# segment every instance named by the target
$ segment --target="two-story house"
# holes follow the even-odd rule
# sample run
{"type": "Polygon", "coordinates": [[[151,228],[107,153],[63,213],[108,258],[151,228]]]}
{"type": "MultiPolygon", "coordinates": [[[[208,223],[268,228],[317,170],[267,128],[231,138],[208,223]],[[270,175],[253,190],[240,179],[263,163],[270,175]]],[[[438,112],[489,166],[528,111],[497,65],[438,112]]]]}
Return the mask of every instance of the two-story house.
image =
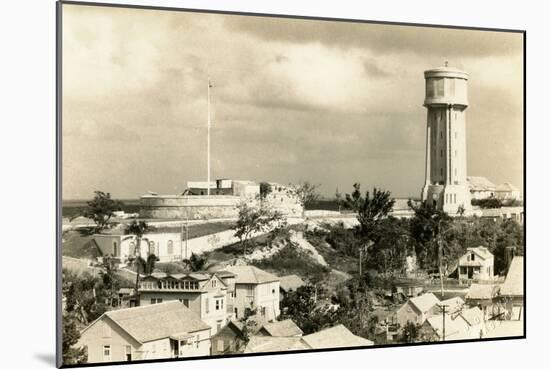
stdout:
{"type": "Polygon", "coordinates": [[[458,273],[460,284],[471,283],[472,281],[491,280],[494,278],[494,257],[486,247],[481,246],[467,249],[467,252],[458,260],[458,273]]]}
{"type": "Polygon", "coordinates": [[[225,270],[235,275],[234,304],[234,319],[244,318],[246,310],[251,311],[256,310],[259,319],[263,319],[267,321],[275,320],[280,314],[280,309],[279,305],[280,297],[280,278],[270,273],[264,271],[256,267],[255,266],[228,266],[225,270]]]}
{"type": "Polygon", "coordinates": [[[228,323],[232,319],[233,301],[234,275],[226,271],[217,273],[198,272],[183,274],[154,273],[143,278],[140,282],[139,294],[140,306],[150,305],[174,300],[178,301],[196,313],[205,322],[212,327],[212,334],[214,334],[228,323]]]}
{"type": "Polygon", "coordinates": [[[93,322],[81,332],[81,337],[75,346],[87,348],[87,363],[112,362],[117,362],[200,356],[210,356],[211,340],[210,326],[203,322],[198,315],[177,301],[110,311],[93,322]]]}

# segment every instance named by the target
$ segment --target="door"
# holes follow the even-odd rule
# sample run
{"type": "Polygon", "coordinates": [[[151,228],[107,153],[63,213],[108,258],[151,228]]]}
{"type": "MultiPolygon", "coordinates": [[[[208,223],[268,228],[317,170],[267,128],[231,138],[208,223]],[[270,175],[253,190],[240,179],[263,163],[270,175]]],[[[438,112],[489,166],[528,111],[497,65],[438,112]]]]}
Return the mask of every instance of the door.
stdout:
{"type": "Polygon", "coordinates": [[[473,267],[469,267],[467,268],[468,272],[468,279],[472,279],[473,277],[473,267]]]}

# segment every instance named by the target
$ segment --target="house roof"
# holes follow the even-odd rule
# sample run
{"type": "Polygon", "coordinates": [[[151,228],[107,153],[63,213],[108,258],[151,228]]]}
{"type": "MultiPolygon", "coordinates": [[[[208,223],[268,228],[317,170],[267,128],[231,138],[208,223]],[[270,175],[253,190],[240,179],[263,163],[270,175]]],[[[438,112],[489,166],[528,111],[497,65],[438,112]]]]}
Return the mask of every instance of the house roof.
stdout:
{"type": "Polygon", "coordinates": [[[500,184],[497,186],[496,187],[496,191],[499,192],[517,192],[519,191],[516,187],[511,184],[507,182],[500,184]]]}
{"type": "Polygon", "coordinates": [[[307,344],[310,348],[315,349],[343,347],[370,346],[374,344],[372,341],[355,335],[344,326],[341,324],[336,326],[322,330],[318,332],[311,334],[302,337],[302,341],[307,344]]]}
{"type": "Polygon", "coordinates": [[[305,282],[298,276],[296,275],[288,275],[286,276],[282,276],[280,279],[280,288],[286,292],[292,290],[296,291],[299,287],[304,286],[305,286],[305,282]]]}
{"type": "Polygon", "coordinates": [[[458,316],[454,319],[449,315],[438,314],[427,319],[425,323],[433,328],[437,335],[441,338],[443,334],[443,319],[445,319],[445,339],[453,340],[460,339],[464,339],[469,338],[468,332],[469,326],[467,322],[462,317],[458,316]]]}
{"type": "Polygon", "coordinates": [[[470,190],[477,191],[493,191],[497,188],[496,187],[493,183],[486,178],[485,177],[473,176],[468,176],[467,179],[469,186],[470,190]]]}
{"type": "Polygon", "coordinates": [[[466,299],[491,299],[497,296],[500,287],[498,285],[488,284],[472,284],[469,289],[466,295],[466,299]]]}
{"type": "Polygon", "coordinates": [[[301,341],[301,337],[283,337],[261,336],[252,336],[246,346],[244,353],[271,352],[290,351],[294,350],[307,349],[309,348],[301,341]]]}
{"type": "Polygon", "coordinates": [[[524,294],[523,288],[524,282],[524,261],[522,256],[515,256],[512,260],[505,280],[500,289],[500,295],[505,296],[523,296],[524,294]]]}
{"type": "Polygon", "coordinates": [[[476,325],[482,323],[484,319],[484,314],[477,306],[475,307],[464,310],[460,313],[461,317],[471,326],[476,325]]]}
{"type": "Polygon", "coordinates": [[[270,336],[277,337],[282,337],[301,336],[303,332],[292,320],[288,319],[281,321],[277,321],[263,325],[262,329],[264,329],[270,336]]]}
{"type": "Polygon", "coordinates": [[[210,329],[210,326],[203,322],[197,314],[186,307],[178,301],[171,301],[164,303],[130,308],[110,311],[103,314],[118,325],[131,336],[138,341],[142,343],[187,333],[210,329]]]}
{"type": "Polygon", "coordinates": [[[476,254],[478,256],[484,259],[487,259],[493,256],[493,255],[486,247],[482,246],[477,246],[479,247],[468,247],[467,250],[468,252],[472,252],[476,254]]]}
{"type": "Polygon", "coordinates": [[[413,298],[409,298],[409,302],[416,308],[421,312],[424,313],[431,309],[433,307],[440,302],[438,298],[432,293],[426,293],[413,298]]]}
{"type": "Polygon", "coordinates": [[[500,320],[498,321],[492,321],[488,328],[488,330],[484,338],[498,338],[505,337],[522,336],[524,333],[524,322],[516,320],[500,320]]]}
{"type": "Polygon", "coordinates": [[[464,304],[465,303],[463,299],[457,296],[440,302],[440,305],[445,305],[448,307],[448,311],[446,308],[446,312],[452,314],[462,309],[462,308],[464,304]]]}
{"type": "Polygon", "coordinates": [[[247,266],[228,266],[225,270],[235,274],[236,276],[235,280],[235,284],[256,284],[272,282],[281,280],[280,278],[270,273],[264,271],[254,266],[245,265],[247,266]]]}

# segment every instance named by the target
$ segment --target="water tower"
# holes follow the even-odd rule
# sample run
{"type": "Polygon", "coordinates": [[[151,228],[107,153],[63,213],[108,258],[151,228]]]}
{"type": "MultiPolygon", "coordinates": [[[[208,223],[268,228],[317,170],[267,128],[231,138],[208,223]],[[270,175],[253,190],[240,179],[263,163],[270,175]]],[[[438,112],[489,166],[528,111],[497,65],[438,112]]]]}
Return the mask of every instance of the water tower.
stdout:
{"type": "Polygon", "coordinates": [[[425,71],[426,92],[424,105],[427,109],[426,161],[425,182],[422,193],[422,200],[451,215],[455,215],[461,206],[466,210],[471,210],[471,199],[467,179],[466,156],[466,126],[465,111],[468,106],[467,91],[468,76],[466,72],[447,66],[425,71]]]}

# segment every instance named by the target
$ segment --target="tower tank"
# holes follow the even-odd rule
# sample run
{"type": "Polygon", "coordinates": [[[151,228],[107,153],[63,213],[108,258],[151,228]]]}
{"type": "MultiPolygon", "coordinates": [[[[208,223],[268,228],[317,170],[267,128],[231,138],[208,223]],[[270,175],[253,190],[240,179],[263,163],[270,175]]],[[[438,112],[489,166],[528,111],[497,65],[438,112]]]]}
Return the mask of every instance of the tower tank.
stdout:
{"type": "Polygon", "coordinates": [[[422,200],[450,214],[456,214],[461,207],[467,210],[471,209],[471,199],[467,181],[466,154],[466,126],[465,111],[468,106],[467,86],[469,77],[467,73],[458,69],[447,66],[428,70],[424,72],[425,84],[425,93],[424,106],[427,110],[425,183],[422,192],[422,200]]]}

